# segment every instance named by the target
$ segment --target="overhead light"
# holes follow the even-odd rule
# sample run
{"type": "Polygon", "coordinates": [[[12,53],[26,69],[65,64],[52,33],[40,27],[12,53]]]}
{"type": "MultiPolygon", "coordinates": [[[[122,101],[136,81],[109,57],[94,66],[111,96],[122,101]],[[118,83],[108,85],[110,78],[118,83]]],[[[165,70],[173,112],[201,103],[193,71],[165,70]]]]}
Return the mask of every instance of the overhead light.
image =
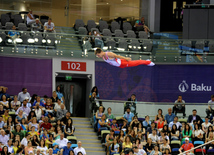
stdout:
{"type": "Polygon", "coordinates": [[[87,43],[85,42],[87,41],[83,41],[83,44],[87,43]]]}
{"type": "Polygon", "coordinates": [[[125,49],[123,48],[117,48],[117,50],[121,51],[125,51],[125,49]]]}
{"type": "Polygon", "coordinates": [[[130,45],[127,47],[132,48],[132,46],[130,45]]]}
{"type": "Polygon", "coordinates": [[[59,41],[55,40],[55,44],[59,43],[57,42],[59,41]]]}
{"type": "Polygon", "coordinates": [[[134,49],[136,49],[136,46],[133,46],[134,49]]]}
{"type": "Polygon", "coordinates": [[[51,41],[50,38],[49,40],[48,38],[47,43],[49,43],[50,45],[51,41]]]}
{"type": "Polygon", "coordinates": [[[26,41],[28,41],[28,43],[34,43],[36,41],[34,39],[30,38],[26,41]]]}
{"type": "Polygon", "coordinates": [[[110,3],[105,3],[108,5],[110,3]]]}
{"type": "Polygon", "coordinates": [[[12,43],[13,42],[12,39],[8,39],[8,43],[12,43]]]}
{"type": "Polygon", "coordinates": [[[37,42],[40,40],[37,38],[34,39],[36,43],[37,42]]]}
{"type": "Polygon", "coordinates": [[[113,47],[109,46],[110,49],[113,47]]]}
{"type": "Polygon", "coordinates": [[[1,37],[0,38],[0,43],[3,41],[1,37]]]}
{"type": "Polygon", "coordinates": [[[108,50],[108,48],[109,47],[105,46],[104,45],[103,50],[108,50]]]}
{"type": "Polygon", "coordinates": [[[138,49],[141,49],[140,45],[139,47],[138,45],[138,49]]]}
{"type": "Polygon", "coordinates": [[[17,38],[15,39],[16,43],[22,43],[24,41],[20,38],[17,38]]]}
{"type": "Polygon", "coordinates": [[[43,38],[42,43],[46,43],[46,40],[44,39],[43,38]]]}
{"type": "Polygon", "coordinates": [[[143,49],[146,50],[147,48],[147,46],[143,46],[143,49]]]}

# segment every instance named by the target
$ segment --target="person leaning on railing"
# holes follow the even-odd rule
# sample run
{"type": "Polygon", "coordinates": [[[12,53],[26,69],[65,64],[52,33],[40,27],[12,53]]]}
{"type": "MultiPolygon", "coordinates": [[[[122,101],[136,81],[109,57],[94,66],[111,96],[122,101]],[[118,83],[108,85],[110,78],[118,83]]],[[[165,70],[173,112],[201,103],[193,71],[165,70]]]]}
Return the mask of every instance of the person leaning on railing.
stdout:
{"type": "MultiPolygon", "coordinates": [[[[189,139],[187,136],[185,139],[185,144],[184,144],[180,147],[179,152],[182,153],[182,151],[187,151],[195,147],[194,146],[192,143],[189,143],[189,139]]],[[[193,155],[194,154],[192,150],[191,152],[187,152],[186,154],[183,155],[193,155]]]]}

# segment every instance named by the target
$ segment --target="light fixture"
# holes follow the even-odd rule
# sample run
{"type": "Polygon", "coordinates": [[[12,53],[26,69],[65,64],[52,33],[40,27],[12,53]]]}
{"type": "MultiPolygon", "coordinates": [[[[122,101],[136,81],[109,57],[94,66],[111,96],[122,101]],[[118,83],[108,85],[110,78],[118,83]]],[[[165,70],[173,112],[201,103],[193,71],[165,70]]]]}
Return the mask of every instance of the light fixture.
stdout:
{"type": "Polygon", "coordinates": [[[143,46],[143,49],[146,50],[147,48],[147,46],[143,46]]]}
{"type": "Polygon", "coordinates": [[[40,40],[37,38],[34,39],[36,43],[37,42],[40,40]]]}
{"type": "Polygon", "coordinates": [[[105,46],[104,45],[103,50],[108,50],[108,48],[109,47],[105,46]]]}
{"type": "Polygon", "coordinates": [[[57,42],[59,41],[55,40],[55,44],[59,43],[57,42]]]}
{"type": "Polygon", "coordinates": [[[34,39],[30,38],[26,41],[28,41],[28,43],[34,43],[36,41],[34,39]]]}
{"type": "Polygon", "coordinates": [[[141,49],[140,45],[139,47],[138,45],[138,49],[141,49]]]}
{"type": "Polygon", "coordinates": [[[50,45],[51,41],[50,38],[49,40],[48,38],[47,43],[49,43],[50,45]]]}
{"type": "Polygon", "coordinates": [[[15,39],[16,43],[22,43],[24,41],[20,38],[17,38],[15,39]]]}
{"type": "Polygon", "coordinates": [[[113,47],[109,46],[110,49],[113,47]]]}
{"type": "Polygon", "coordinates": [[[3,41],[1,37],[0,38],[0,43],[3,41]]]}
{"type": "Polygon", "coordinates": [[[46,43],[46,40],[44,39],[43,38],[42,43],[46,43]]]}
{"type": "Polygon", "coordinates": [[[8,43],[12,43],[13,42],[12,39],[8,39],[8,43]]]}
{"type": "Polygon", "coordinates": [[[132,48],[132,46],[130,45],[127,47],[132,48]]]}
{"type": "Polygon", "coordinates": [[[136,49],[136,46],[133,46],[134,49],[136,49]]]}
{"type": "Polygon", "coordinates": [[[105,3],[108,5],[110,3],[105,3]]]}
{"type": "Polygon", "coordinates": [[[123,48],[117,48],[118,51],[125,51],[125,49],[123,48]]]}

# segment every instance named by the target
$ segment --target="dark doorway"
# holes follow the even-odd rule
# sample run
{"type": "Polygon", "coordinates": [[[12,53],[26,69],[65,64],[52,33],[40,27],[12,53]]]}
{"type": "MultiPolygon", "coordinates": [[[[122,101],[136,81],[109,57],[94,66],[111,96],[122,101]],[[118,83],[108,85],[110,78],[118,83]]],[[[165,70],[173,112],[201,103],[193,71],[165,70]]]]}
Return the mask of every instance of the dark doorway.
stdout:
{"type": "Polygon", "coordinates": [[[185,4],[192,4],[197,0],[161,0],[161,9],[160,26],[160,31],[182,31],[183,17],[182,11],[185,4]]]}
{"type": "Polygon", "coordinates": [[[61,89],[62,89],[65,100],[65,103],[66,109],[72,113],[72,116],[77,117],[85,117],[86,111],[86,95],[87,89],[86,91],[87,86],[87,82],[89,82],[87,75],[75,75],[69,74],[71,75],[65,74],[59,73],[59,74],[56,78],[56,86],[60,85],[61,89]],[[68,77],[70,78],[67,78],[68,77]]]}

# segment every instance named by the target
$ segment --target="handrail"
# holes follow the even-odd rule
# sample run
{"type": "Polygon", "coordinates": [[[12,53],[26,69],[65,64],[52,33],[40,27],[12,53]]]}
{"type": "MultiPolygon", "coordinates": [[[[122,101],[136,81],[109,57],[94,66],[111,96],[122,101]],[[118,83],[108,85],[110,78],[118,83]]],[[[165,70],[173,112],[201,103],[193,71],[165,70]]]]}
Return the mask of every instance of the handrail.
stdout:
{"type": "MultiPolygon", "coordinates": [[[[208,103],[180,103],[166,102],[149,102],[137,101],[137,104],[158,104],[165,105],[178,104],[193,105],[208,105],[208,103]]],[[[121,103],[134,102],[132,101],[117,100],[109,100],[101,99],[97,99],[97,101],[108,102],[112,102],[121,103]]]]}
{"type": "Polygon", "coordinates": [[[210,141],[206,143],[200,145],[191,149],[186,151],[179,154],[177,155],[182,155],[186,153],[196,149],[200,147],[204,146],[210,143],[214,142],[214,140],[210,141]]]}

